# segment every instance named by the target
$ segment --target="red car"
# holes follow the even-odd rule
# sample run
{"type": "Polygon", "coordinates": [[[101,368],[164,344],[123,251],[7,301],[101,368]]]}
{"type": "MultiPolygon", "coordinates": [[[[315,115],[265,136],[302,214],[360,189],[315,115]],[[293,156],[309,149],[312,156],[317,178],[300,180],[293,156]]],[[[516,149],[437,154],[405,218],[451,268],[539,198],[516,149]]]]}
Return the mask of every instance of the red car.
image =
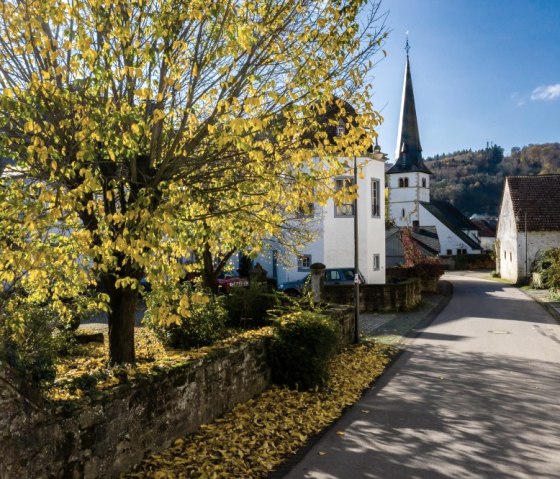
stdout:
{"type": "Polygon", "coordinates": [[[235,272],[224,272],[219,275],[217,282],[219,291],[225,293],[229,293],[232,288],[243,287],[248,287],[249,283],[246,278],[242,278],[235,272]]]}

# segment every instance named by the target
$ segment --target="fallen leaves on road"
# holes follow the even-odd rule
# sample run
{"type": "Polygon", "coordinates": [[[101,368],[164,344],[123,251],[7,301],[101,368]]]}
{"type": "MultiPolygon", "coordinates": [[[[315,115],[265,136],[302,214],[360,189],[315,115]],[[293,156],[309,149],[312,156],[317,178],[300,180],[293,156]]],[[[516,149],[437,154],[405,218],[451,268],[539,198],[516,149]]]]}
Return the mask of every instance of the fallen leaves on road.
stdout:
{"type": "Polygon", "coordinates": [[[198,432],[190,436],[177,439],[172,447],[152,456],[137,466],[134,471],[122,476],[132,478],[168,479],[175,478],[230,478],[234,477],[253,478],[264,477],[310,439],[340,416],[345,407],[355,403],[369,384],[382,373],[394,351],[391,347],[365,344],[349,348],[337,356],[331,366],[331,378],[327,387],[322,391],[301,392],[273,386],[256,398],[237,406],[229,413],[210,424],[202,426],[198,432]]]}

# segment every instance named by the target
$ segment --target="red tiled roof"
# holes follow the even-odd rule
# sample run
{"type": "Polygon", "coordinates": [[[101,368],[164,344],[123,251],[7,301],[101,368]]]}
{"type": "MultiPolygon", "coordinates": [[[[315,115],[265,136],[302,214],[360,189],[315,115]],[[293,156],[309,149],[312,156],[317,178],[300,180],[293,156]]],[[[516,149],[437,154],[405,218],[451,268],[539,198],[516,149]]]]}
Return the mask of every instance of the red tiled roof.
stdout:
{"type": "Polygon", "coordinates": [[[479,230],[479,236],[484,237],[495,238],[496,234],[495,228],[491,224],[484,220],[480,219],[472,219],[470,220],[479,230]]]}
{"type": "Polygon", "coordinates": [[[560,230],[560,175],[556,174],[554,175],[524,176],[513,176],[506,179],[509,186],[518,231],[523,231],[525,228],[525,217],[526,215],[527,231],[555,231],[560,230]]]}

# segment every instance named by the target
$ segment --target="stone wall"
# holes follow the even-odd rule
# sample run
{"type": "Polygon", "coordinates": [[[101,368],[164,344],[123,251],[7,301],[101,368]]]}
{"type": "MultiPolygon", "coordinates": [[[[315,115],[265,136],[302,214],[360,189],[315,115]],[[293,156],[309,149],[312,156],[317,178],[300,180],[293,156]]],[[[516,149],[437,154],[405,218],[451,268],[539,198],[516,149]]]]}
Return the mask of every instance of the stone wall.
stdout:
{"type": "Polygon", "coordinates": [[[46,408],[45,412],[23,409],[21,400],[14,397],[2,405],[0,448],[2,455],[0,459],[0,478],[99,478],[113,477],[138,462],[147,454],[169,446],[176,437],[195,431],[202,424],[207,423],[229,410],[236,404],[247,400],[270,386],[270,369],[267,358],[268,352],[266,339],[236,345],[210,356],[138,381],[133,384],[124,384],[98,396],[74,403],[69,407],[46,408]]]}
{"type": "MultiPolygon", "coordinates": [[[[421,299],[421,294],[420,281],[416,278],[412,278],[395,284],[367,284],[360,286],[360,311],[365,312],[374,312],[405,311],[411,309],[420,303],[421,299]]],[[[354,285],[337,285],[335,286],[325,286],[324,291],[325,301],[337,304],[352,304],[354,301],[354,285]]]]}
{"type": "Polygon", "coordinates": [[[340,348],[353,343],[355,336],[355,330],[354,311],[353,307],[347,305],[333,304],[324,312],[327,314],[335,320],[336,320],[339,325],[340,337],[340,348]]]}
{"type": "MultiPolygon", "coordinates": [[[[208,423],[232,409],[235,404],[245,401],[265,390],[271,383],[271,373],[268,358],[268,339],[260,339],[242,343],[216,351],[208,356],[171,369],[157,372],[132,384],[125,384],[91,397],[62,406],[30,403],[0,380],[0,479],[25,478],[90,479],[115,477],[143,459],[146,455],[167,447],[179,436],[194,432],[204,423],[208,423]]],[[[346,307],[334,307],[327,312],[340,323],[343,345],[352,342],[354,332],[352,310],[346,307]]]]}

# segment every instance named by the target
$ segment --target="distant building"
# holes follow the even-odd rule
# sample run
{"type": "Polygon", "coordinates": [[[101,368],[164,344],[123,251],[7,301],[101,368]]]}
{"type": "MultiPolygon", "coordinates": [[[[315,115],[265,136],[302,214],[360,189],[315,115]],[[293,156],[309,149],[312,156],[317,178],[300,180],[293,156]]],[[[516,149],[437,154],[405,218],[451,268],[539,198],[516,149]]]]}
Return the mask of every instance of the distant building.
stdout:
{"type": "MultiPolygon", "coordinates": [[[[435,226],[421,227],[415,224],[411,230],[411,237],[419,251],[425,256],[438,256],[440,251],[440,246],[435,226]]],[[[395,227],[386,230],[386,264],[387,268],[405,265],[405,256],[401,236],[403,228],[395,227]]]]}
{"type": "Polygon", "coordinates": [[[398,227],[411,227],[416,224],[423,228],[430,226],[435,228],[439,241],[441,255],[478,254],[483,251],[478,234],[478,228],[456,208],[449,203],[441,201],[430,201],[430,181],[432,173],[423,162],[418,126],[407,44],[407,53],[400,120],[395,164],[386,171],[389,195],[389,214],[398,227]]]}
{"type": "Polygon", "coordinates": [[[470,221],[478,228],[478,235],[480,239],[480,243],[484,251],[493,252],[495,248],[496,236],[496,231],[495,222],[491,222],[487,220],[483,219],[475,219],[471,217],[470,221]]]}
{"type": "Polygon", "coordinates": [[[560,175],[540,175],[538,176],[527,176],[507,177],[505,182],[500,210],[496,242],[496,270],[500,272],[501,277],[516,283],[530,277],[533,263],[538,254],[554,247],[560,247],[560,175]]]}
{"type": "Polygon", "coordinates": [[[511,155],[512,157],[515,153],[519,153],[521,150],[521,148],[520,147],[512,147],[511,150],[511,155]]]}

